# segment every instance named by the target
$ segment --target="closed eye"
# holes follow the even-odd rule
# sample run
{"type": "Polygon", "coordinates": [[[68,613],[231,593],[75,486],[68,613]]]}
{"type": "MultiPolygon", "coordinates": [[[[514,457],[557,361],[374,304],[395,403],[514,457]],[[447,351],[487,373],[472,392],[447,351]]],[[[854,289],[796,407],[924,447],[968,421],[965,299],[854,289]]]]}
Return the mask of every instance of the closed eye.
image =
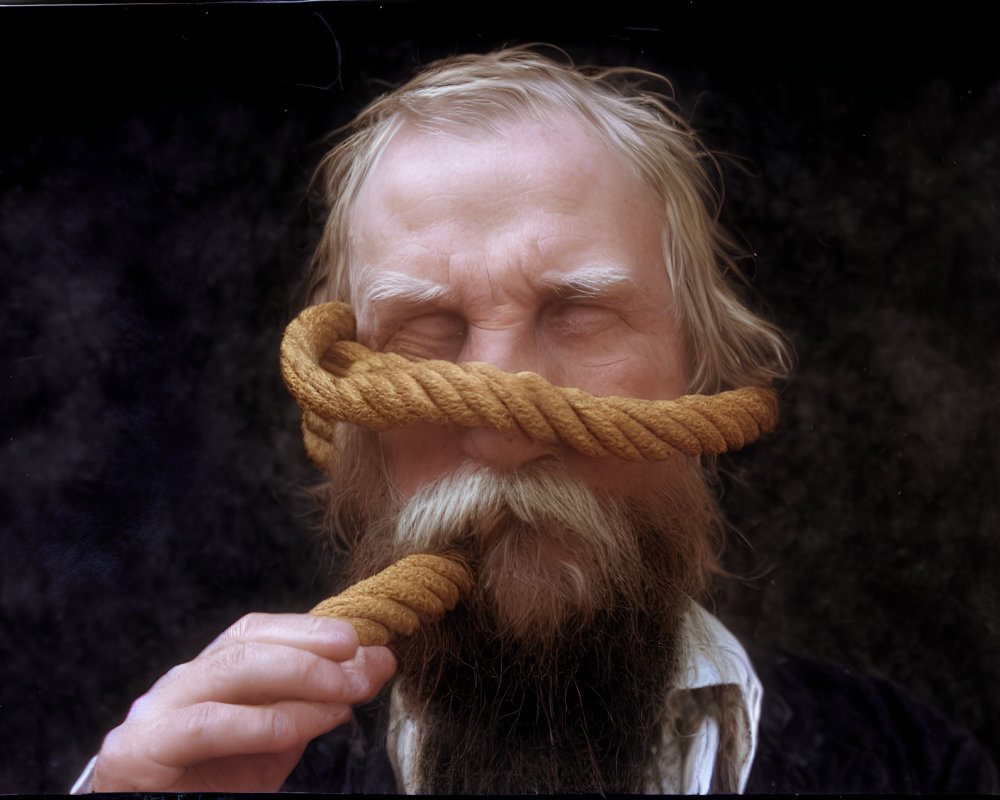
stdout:
{"type": "Polygon", "coordinates": [[[411,358],[456,361],[461,351],[467,335],[467,325],[462,317],[450,312],[433,312],[402,320],[396,326],[394,331],[382,345],[381,349],[411,358]]]}
{"type": "Polygon", "coordinates": [[[585,302],[563,302],[554,305],[548,309],[545,322],[548,333],[553,336],[562,337],[583,337],[596,336],[609,331],[622,322],[622,316],[614,309],[607,306],[585,302]]]}

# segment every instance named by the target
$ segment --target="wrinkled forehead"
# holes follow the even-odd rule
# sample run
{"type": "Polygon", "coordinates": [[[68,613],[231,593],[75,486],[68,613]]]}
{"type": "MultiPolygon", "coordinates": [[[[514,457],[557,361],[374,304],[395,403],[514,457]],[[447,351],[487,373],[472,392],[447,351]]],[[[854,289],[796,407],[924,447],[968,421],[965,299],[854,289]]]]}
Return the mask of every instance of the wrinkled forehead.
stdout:
{"type": "Polygon", "coordinates": [[[589,130],[571,118],[551,121],[512,120],[488,130],[450,132],[426,129],[407,122],[397,130],[362,184],[353,208],[356,222],[369,212],[373,201],[393,199],[392,194],[427,189],[461,188],[476,181],[490,180],[512,185],[545,182],[554,186],[567,185],[579,192],[584,190],[587,174],[608,168],[632,173],[622,159],[589,130]]]}
{"type": "Polygon", "coordinates": [[[473,102],[462,98],[442,103],[435,113],[415,114],[401,110],[380,124],[383,130],[374,146],[373,156],[355,197],[355,203],[387,157],[397,150],[400,139],[413,140],[420,136],[428,137],[427,141],[448,142],[458,145],[519,136],[523,144],[529,144],[528,138],[540,138],[556,142],[567,136],[586,136],[603,145],[602,157],[616,160],[633,175],[646,182],[644,174],[626,145],[619,140],[624,122],[619,120],[609,125],[573,106],[555,100],[547,101],[536,98],[522,103],[505,105],[479,100],[473,102]]]}
{"type": "Polygon", "coordinates": [[[399,129],[360,190],[351,211],[351,290],[356,299],[358,272],[368,266],[372,250],[384,251],[390,240],[416,240],[417,235],[432,234],[438,243],[447,232],[463,238],[489,235],[518,223],[518,230],[536,224],[547,234],[567,232],[577,217],[590,218],[585,238],[626,235],[643,238],[650,228],[661,228],[654,195],[624,160],[581,123],[565,116],[554,120],[509,120],[485,133],[481,129],[472,134],[425,129],[409,122],[399,129]],[[555,227],[542,228],[542,218],[556,220],[555,227]],[[621,215],[620,208],[630,207],[641,213],[621,215]]]}
{"type": "Polygon", "coordinates": [[[395,119],[390,135],[386,136],[350,206],[349,228],[353,247],[358,232],[379,211],[422,190],[459,191],[473,188],[476,181],[490,182],[503,190],[516,190],[519,184],[547,184],[555,189],[564,186],[567,193],[586,194],[595,175],[611,170],[623,173],[636,183],[636,192],[647,194],[651,188],[631,161],[601,137],[593,126],[566,111],[553,111],[547,114],[507,114],[474,123],[468,120],[410,118],[395,119]]]}

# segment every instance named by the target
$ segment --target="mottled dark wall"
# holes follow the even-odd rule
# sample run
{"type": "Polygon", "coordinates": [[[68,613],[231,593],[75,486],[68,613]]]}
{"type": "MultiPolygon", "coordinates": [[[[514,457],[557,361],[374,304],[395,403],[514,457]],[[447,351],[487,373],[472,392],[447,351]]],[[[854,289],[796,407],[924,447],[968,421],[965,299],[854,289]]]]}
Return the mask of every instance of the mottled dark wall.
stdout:
{"type": "Polygon", "coordinates": [[[687,4],[655,13],[617,8],[604,17],[549,23],[507,7],[442,14],[438,5],[313,5],[90,9],[0,9],[0,364],[0,791],[63,791],[138,693],[247,610],[303,609],[323,594],[328,570],[299,489],[314,480],[298,439],[296,408],[283,391],[277,365],[279,334],[297,306],[300,276],[318,229],[302,197],[322,139],[387,82],[440,54],[538,38],[563,44],[578,60],[639,65],[671,74],[682,103],[715,147],[744,157],[744,171],[727,167],[727,218],[758,257],[746,264],[774,319],[788,330],[801,359],[778,434],[733,459],[724,502],[736,527],[728,564],[755,579],[722,585],[718,611],[744,637],[896,678],[966,723],[999,755],[994,721],[1000,712],[997,559],[1000,294],[1000,78],[985,22],[961,17],[875,23],[860,9],[838,6],[838,17],[771,21],[716,5],[687,4]]]}

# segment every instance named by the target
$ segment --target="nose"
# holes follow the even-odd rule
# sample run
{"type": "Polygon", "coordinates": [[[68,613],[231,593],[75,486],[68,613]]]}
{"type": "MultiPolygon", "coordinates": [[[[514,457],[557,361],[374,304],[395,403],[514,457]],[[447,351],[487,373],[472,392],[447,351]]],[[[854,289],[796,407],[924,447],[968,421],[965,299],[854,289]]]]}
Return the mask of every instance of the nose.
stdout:
{"type": "Polygon", "coordinates": [[[487,363],[507,372],[532,371],[541,373],[539,351],[530,324],[520,321],[510,322],[497,320],[491,327],[470,325],[459,358],[460,362],[482,362],[487,363]]]}
{"type": "MultiPolygon", "coordinates": [[[[461,360],[488,363],[507,372],[531,371],[546,375],[539,362],[537,350],[530,332],[519,326],[509,328],[491,329],[475,328],[471,329],[461,355],[461,360]]],[[[462,432],[462,450],[467,458],[502,469],[512,469],[539,458],[553,454],[552,446],[535,442],[518,429],[503,431],[486,428],[473,428],[462,432]]]]}
{"type": "Polygon", "coordinates": [[[511,470],[553,453],[553,448],[547,445],[535,442],[519,430],[507,431],[498,431],[487,428],[473,428],[462,432],[462,451],[466,458],[501,470],[511,470]]]}

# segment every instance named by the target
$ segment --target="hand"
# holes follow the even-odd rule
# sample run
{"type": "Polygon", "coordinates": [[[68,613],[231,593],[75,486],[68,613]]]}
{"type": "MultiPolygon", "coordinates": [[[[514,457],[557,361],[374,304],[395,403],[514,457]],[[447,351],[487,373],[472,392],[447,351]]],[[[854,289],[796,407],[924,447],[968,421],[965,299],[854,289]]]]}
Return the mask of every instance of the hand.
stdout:
{"type": "Polygon", "coordinates": [[[243,617],[190,662],[173,668],[133,704],[125,721],[107,735],[98,756],[93,779],[93,791],[233,792],[278,790],[311,739],[348,721],[352,705],[372,699],[396,670],[393,654],[385,647],[359,647],[356,633],[348,623],[334,619],[294,614],[275,615],[253,614],[243,617]]]}

